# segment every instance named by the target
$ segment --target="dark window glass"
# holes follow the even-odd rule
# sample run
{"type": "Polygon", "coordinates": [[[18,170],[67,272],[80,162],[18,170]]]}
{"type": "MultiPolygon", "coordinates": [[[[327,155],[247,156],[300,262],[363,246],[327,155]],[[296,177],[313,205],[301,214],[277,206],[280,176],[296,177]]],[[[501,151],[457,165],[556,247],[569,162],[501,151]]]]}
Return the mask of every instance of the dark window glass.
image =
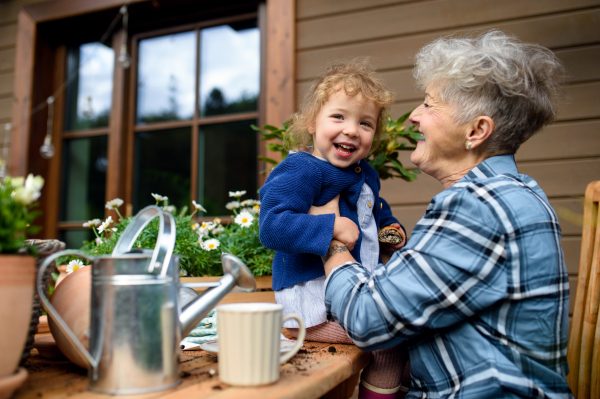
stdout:
{"type": "Polygon", "coordinates": [[[90,43],[69,49],[67,61],[67,76],[72,76],[72,80],[68,81],[68,86],[66,91],[65,126],[65,131],[82,130],[93,128],[107,127],[109,123],[110,110],[112,103],[114,57],[114,49],[99,43],[90,43]]]}
{"type": "Polygon", "coordinates": [[[195,31],[181,33],[141,40],[139,46],[138,84],[137,107],[137,123],[140,124],[165,121],[188,120],[193,117],[195,102],[196,44],[197,36],[195,31]]]}
{"type": "Polygon", "coordinates": [[[103,218],[104,212],[106,185],[106,172],[108,164],[107,157],[107,136],[97,136],[99,137],[68,139],[63,141],[62,190],[60,221],[85,221],[97,218],[103,218]]]}
{"type": "Polygon", "coordinates": [[[257,111],[257,101],[259,93],[260,79],[260,41],[259,30],[256,26],[256,20],[252,20],[229,25],[224,25],[203,29],[200,33],[201,40],[200,51],[200,80],[199,84],[200,98],[200,115],[205,116],[253,111],[257,111]]]}
{"type": "Polygon", "coordinates": [[[91,228],[85,230],[61,230],[59,233],[59,240],[66,244],[66,249],[80,249],[83,245],[83,241],[92,241],[96,238],[91,228]]]}
{"type": "Polygon", "coordinates": [[[169,204],[174,205],[179,209],[184,206],[191,206],[190,192],[191,146],[191,127],[137,133],[135,143],[135,160],[133,200],[133,210],[134,214],[144,207],[155,203],[152,192],[169,198],[169,204]]]}
{"type": "Polygon", "coordinates": [[[227,215],[232,213],[225,208],[226,204],[235,199],[229,197],[229,191],[237,191],[244,190],[248,192],[242,199],[257,199],[257,140],[256,133],[250,128],[250,124],[256,124],[256,120],[247,120],[213,125],[201,126],[199,134],[199,191],[198,195],[199,201],[207,210],[207,216],[227,215]]]}

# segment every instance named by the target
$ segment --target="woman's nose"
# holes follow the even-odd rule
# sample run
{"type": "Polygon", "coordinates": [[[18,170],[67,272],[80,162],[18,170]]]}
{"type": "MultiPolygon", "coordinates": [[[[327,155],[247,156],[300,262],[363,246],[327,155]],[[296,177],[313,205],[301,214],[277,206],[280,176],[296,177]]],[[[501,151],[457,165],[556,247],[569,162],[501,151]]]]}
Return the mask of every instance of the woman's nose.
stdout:
{"type": "Polygon", "coordinates": [[[409,117],[409,121],[414,125],[416,125],[419,123],[420,119],[420,115],[422,107],[422,105],[420,105],[420,106],[413,110],[409,117]]]}

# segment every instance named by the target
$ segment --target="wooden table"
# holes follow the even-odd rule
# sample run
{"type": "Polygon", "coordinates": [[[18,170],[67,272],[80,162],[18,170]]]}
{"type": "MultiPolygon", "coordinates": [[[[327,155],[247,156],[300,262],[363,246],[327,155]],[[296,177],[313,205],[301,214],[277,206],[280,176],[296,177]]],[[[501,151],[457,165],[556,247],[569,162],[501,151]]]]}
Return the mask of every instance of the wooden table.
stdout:
{"type": "MultiPolygon", "coordinates": [[[[328,399],[348,398],[355,389],[360,370],[366,366],[370,360],[370,353],[362,351],[352,345],[305,342],[305,344],[295,356],[280,368],[281,374],[280,380],[274,384],[259,387],[247,388],[232,387],[221,382],[218,377],[217,356],[204,351],[183,351],[180,356],[182,376],[182,383],[175,388],[146,394],[123,396],[129,399],[187,399],[200,398],[223,399],[236,398],[253,399],[295,398],[303,399],[324,397],[328,399]]],[[[50,360],[37,355],[27,360],[26,368],[30,374],[27,380],[15,393],[12,399],[92,399],[111,398],[111,395],[99,394],[87,390],[87,372],[66,360],[50,360]]]]}

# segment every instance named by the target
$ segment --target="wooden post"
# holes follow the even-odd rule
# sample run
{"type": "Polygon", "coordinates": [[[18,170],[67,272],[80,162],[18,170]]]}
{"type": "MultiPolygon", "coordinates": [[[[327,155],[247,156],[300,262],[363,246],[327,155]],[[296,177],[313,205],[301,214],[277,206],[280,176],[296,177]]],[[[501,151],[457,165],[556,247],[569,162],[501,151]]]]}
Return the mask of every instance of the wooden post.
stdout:
{"type": "Polygon", "coordinates": [[[29,137],[31,124],[30,117],[32,105],[32,88],[37,27],[36,23],[26,11],[21,10],[18,15],[18,25],[16,45],[14,91],[14,100],[12,114],[12,122],[10,158],[8,168],[10,176],[23,176],[27,173],[29,137]]]}
{"type": "MultiPolygon", "coordinates": [[[[265,118],[267,124],[279,126],[291,116],[295,109],[295,0],[267,0],[266,21],[267,28],[266,75],[265,89],[266,107],[265,118]]],[[[280,154],[265,150],[265,156],[281,161],[280,154]]]]}

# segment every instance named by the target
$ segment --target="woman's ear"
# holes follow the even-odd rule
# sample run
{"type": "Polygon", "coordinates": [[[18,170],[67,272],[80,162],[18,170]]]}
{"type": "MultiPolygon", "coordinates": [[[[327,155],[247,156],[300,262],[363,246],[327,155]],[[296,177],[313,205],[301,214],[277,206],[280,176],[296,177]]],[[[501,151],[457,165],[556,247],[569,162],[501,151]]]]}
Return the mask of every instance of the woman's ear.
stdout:
{"type": "Polygon", "coordinates": [[[492,118],[488,116],[480,116],[472,120],[469,124],[469,130],[467,133],[466,141],[471,142],[471,149],[481,145],[490,137],[493,132],[495,128],[495,124],[492,118]]]}
{"type": "Polygon", "coordinates": [[[308,126],[308,130],[309,134],[314,135],[316,131],[315,126],[315,125],[316,124],[312,123],[308,126]]]}

